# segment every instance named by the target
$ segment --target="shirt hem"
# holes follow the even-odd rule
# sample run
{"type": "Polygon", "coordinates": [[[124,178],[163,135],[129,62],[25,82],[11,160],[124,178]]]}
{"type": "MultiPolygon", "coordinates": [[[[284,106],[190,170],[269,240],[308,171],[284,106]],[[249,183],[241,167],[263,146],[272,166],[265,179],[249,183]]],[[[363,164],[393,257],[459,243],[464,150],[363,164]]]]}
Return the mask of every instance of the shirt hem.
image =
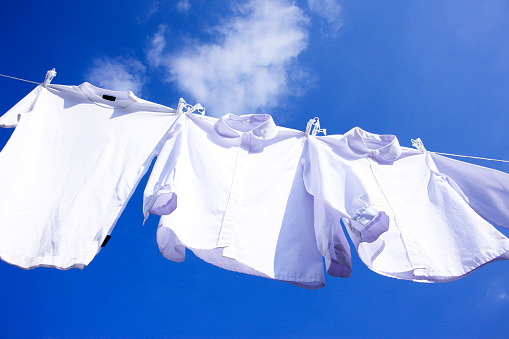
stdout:
{"type": "MultiPolygon", "coordinates": [[[[229,247],[213,246],[193,246],[180,238],[176,232],[172,230],[179,239],[180,244],[175,247],[184,247],[194,252],[199,258],[208,263],[213,265],[230,271],[267,278],[280,281],[286,282],[302,288],[311,289],[318,289],[325,286],[324,277],[320,276],[321,277],[299,278],[291,275],[269,274],[265,273],[257,267],[260,265],[250,264],[249,260],[245,260],[243,257],[233,253],[228,253],[228,255],[222,254],[223,258],[234,260],[250,269],[248,272],[226,263],[220,263],[215,260],[211,260],[203,256],[199,255],[198,251],[203,251],[212,250],[220,248],[226,249],[229,247]]],[[[167,257],[163,254],[164,257],[170,260],[173,260],[167,257]]],[[[168,227],[162,225],[160,227],[168,227]]],[[[184,261],[184,257],[181,261],[184,261]]]]}
{"type": "Polygon", "coordinates": [[[2,245],[0,245],[0,259],[9,264],[27,270],[39,267],[56,268],[62,270],[66,270],[74,268],[82,269],[88,265],[97,253],[84,255],[76,257],[70,258],[58,256],[27,256],[14,252],[2,245]]]}
{"type": "Polygon", "coordinates": [[[423,283],[442,283],[454,281],[462,278],[470,274],[484,266],[494,261],[503,260],[508,260],[509,257],[501,257],[505,254],[509,254],[509,246],[502,251],[496,252],[496,254],[476,260],[476,264],[469,266],[465,269],[454,272],[444,272],[428,270],[424,271],[426,275],[418,276],[414,276],[413,271],[394,272],[390,272],[379,270],[373,267],[368,266],[368,268],[377,273],[389,277],[423,283]]]}

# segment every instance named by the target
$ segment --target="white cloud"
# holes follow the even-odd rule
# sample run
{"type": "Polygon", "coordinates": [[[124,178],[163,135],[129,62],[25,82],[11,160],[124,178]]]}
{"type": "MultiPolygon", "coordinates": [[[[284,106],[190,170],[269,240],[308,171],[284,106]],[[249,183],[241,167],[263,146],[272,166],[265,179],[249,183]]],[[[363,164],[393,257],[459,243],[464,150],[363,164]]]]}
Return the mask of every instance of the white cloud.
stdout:
{"type": "Polygon", "coordinates": [[[146,80],[146,68],[142,63],[135,59],[128,57],[121,57],[117,58],[99,58],[93,60],[93,65],[86,74],[87,81],[95,85],[108,89],[122,91],[132,91],[139,94],[146,80]]]}
{"type": "Polygon", "coordinates": [[[189,2],[189,0],[180,0],[177,4],[177,9],[182,12],[184,12],[189,11],[189,10],[191,6],[189,2]]]}
{"type": "Polygon", "coordinates": [[[504,291],[500,293],[497,296],[497,300],[502,301],[509,301],[509,294],[506,292],[504,291]]]}
{"type": "Polygon", "coordinates": [[[151,16],[159,11],[159,7],[160,5],[159,1],[154,1],[154,2],[150,4],[147,13],[150,18],[151,16]]]}
{"type": "Polygon", "coordinates": [[[484,298],[483,297],[483,302],[493,302],[502,303],[509,302],[509,292],[505,286],[506,286],[505,282],[507,277],[500,276],[493,280],[489,282],[489,286],[486,289],[486,294],[484,298]]]}
{"type": "Polygon", "coordinates": [[[146,8],[147,9],[137,16],[137,21],[138,23],[142,23],[148,20],[155,14],[159,11],[160,7],[160,2],[158,1],[154,1],[149,3],[145,3],[146,8]]]}
{"type": "Polygon", "coordinates": [[[337,1],[338,0],[308,0],[308,4],[310,11],[320,16],[326,20],[335,33],[341,28],[343,24],[342,20],[340,16],[341,12],[341,7],[337,1]]]}
{"type": "Polygon", "coordinates": [[[190,46],[178,55],[162,55],[164,44],[164,33],[160,27],[152,40],[152,47],[147,54],[148,59],[152,65],[162,65],[167,69],[170,81],[175,81],[181,90],[188,93],[207,108],[207,112],[217,116],[231,112],[237,114],[253,113],[262,108],[276,107],[280,99],[288,95],[295,94],[288,78],[298,79],[303,73],[298,66],[296,58],[307,46],[308,30],[308,20],[300,8],[286,0],[251,0],[238,8],[237,15],[228,22],[216,28],[220,38],[215,43],[190,46]]]}
{"type": "Polygon", "coordinates": [[[150,47],[147,53],[147,60],[150,66],[155,67],[160,66],[162,53],[166,45],[166,41],[164,35],[167,30],[167,25],[159,25],[158,31],[155,33],[150,42],[150,47]]]}

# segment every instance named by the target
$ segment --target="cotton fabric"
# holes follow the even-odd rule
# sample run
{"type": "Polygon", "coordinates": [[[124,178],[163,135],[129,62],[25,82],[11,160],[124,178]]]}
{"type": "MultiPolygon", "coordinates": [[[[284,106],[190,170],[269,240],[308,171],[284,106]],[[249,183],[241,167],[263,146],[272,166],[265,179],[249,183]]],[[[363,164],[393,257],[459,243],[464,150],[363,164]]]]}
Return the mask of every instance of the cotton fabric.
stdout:
{"type": "Polygon", "coordinates": [[[137,98],[132,92],[121,92],[104,90],[83,82],[80,86],[51,85],[46,88],[39,86],[0,118],[0,126],[5,127],[17,126],[10,139],[0,154],[0,248],[0,256],[2,260],[25,269],[43,266],[64,269],[86,267],[100,250],[106,236],[110,235],[119,216],[153,158],[158,152],[165,133],[176,118],[175,110],[137,98]],[[114,101],[105,99],[103,95],[114,97],[114,101]]]}
{"type": "MultiPolygon", "coordinates": [[[[400,146],[396,137],[392,135],[377,135],[355,128],[344,135],[321,137],[310,144],[309,152],[317,157],[320,164],[327,163],[334,171],[322,170],[319,174],[329,182],[335,182],[334,187],[327,187],[327,195],[351,197],[361,196],[363,201],[375,205],[390,218],[389,229],[372,242],[363,242],[355,224],[343,218],[349,234],[356,246],[360,257],[367,266],[378,273],[397,278],[423,282],[445,282],[457,279],[494,260],[508,259],[509,240],[492,226],[485,218],[501,226],[508,226],[507,202],[509,197],[509,175],[493,170],[452,160],[432,154],[400,146]]],[[[356,203],[337,199],[336,204],[356,203]]]]}
{"type": "MultiPolygon", "coordinates": [[[[309,137],[303,132],[276,126],[271,116],[265,114],[238,116],[230,114],[218,119],[194,116],[182,116],[173,128],[154,167],[145,191],[145,212],[162,215],[157,233],[157,239],[162,255],[171,260],[184,261],[184,247],[189,248],[206,261],[226,269],[286,281],[305,288],[318,288],[324,285],[323,255],[329,275],[348,277],[351,272],[350,248],[339,225],[340,216],[320,195],[312,196],[304,183],[322,178],[304,178],[309,174],[303,168],[321,166],[302,153],[309,137]]],[[[341,217],[354,216],[353,212],[341,217]]]]}

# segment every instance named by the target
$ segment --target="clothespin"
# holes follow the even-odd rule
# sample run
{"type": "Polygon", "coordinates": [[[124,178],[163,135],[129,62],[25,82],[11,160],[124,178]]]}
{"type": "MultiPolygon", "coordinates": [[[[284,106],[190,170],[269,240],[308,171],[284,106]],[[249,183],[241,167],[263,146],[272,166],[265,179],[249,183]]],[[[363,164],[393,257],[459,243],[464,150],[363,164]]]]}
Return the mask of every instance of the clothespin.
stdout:
{"type": "Polygon", "coordinates": [[[187,104],[183,98],[180,98],[179,101],[177,108],[177,114],[181,114],[183,111],[183,109],[187,104]]]}
{"type": "Polygon", "coordinates": [[[322,134],[326,135],[326,129],[321,129],[320,126],[319,118],[317,117],[314,118],[309,120],[307,124],[306,131],[306,137],[310,135],[315,136],[316,136],[317,133],[324,133],[322,134]]]}
{"type": "Polygon", "coordinates": [[[310,135],[312,127],[314,123],[316,118],[312,119],[310,119],[307,124],[306,130],[305,134],[307,138],[310,135]]]}
{"type": "Polygon", "coordinates": [[[320,128],[320,124],[318,119],[317,117],[317,121],[313,129],[312,134],[314,136],[316,136],[317,133],[323,133],[321,134],[326,135],[326,129],[322,129],[320,128]]]}
{"type": "Polygon", "coordinates": [[[423,143],[420,138],[416,138],[418,139],[411,139],[412,145],[417,149],[424,153],[428,152],[427,151],[423,144],[423,143]]]}
{"type": "Polygon", "coordinates": [[[56,76],[57,72],[56,73],[55,68],[54,68],[51,70],[47,71],[45,79],[43,83],[43,87],[47,87],[51,82],[54,77],[56,76]]]}
{"type": "Polygon", "coordinates": [[[177,114],[185,113],[186,114],[190,114],[196,111],[197,112],[201,114],[202,116],[205,115],[205,109],[201,104],[197,103],[196,105],[192,106],[186,103],[184,99],[180,97],[179,102],[177,109],[177,114]]]}

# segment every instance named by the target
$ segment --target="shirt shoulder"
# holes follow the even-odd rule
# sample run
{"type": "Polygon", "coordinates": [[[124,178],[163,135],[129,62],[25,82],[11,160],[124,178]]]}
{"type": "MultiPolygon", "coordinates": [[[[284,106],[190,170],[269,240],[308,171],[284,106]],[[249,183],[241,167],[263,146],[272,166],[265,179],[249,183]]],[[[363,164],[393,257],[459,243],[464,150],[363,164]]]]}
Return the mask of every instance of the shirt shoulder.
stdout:
{"type": "Polygon", "coordinates": [[[36,102],[40,95],[45,89],[41,86],[38,86],[35,88],[16,104],[4,114],[0,118],[0,127],[9,128],[16,127],[22,115],[32,111],[34,107],[36,102]]]}

